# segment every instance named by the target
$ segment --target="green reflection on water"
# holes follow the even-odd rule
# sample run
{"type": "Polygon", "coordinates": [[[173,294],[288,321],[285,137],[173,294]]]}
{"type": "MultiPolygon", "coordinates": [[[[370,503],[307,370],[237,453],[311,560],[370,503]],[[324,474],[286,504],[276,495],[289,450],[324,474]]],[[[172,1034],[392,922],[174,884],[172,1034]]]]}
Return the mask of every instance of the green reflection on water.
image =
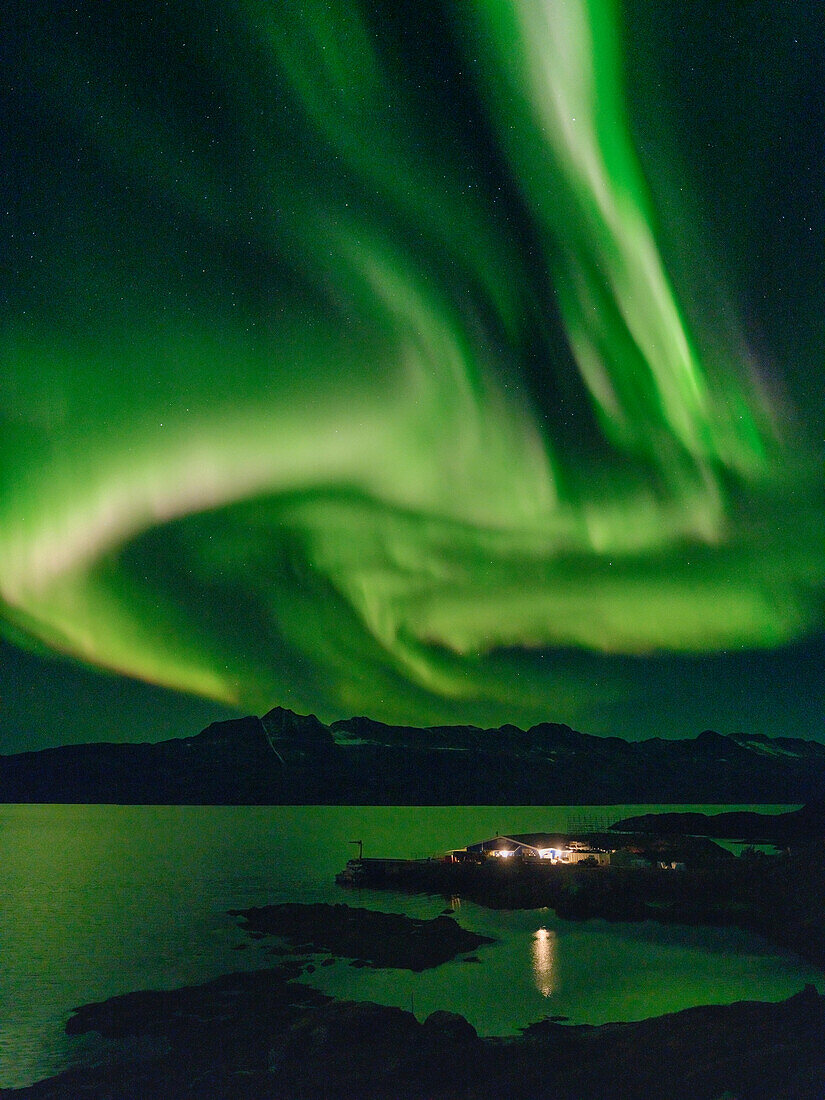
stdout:
{"type": "MultiPolygon", "coordinates": [[[[65,1067],[84,1050],[62,1032],[72,1006],[141,988],[168,988],[202,981],[227,971],[271,965],[266,943],[250,945],[226,912],[230,908],[287,900],[339,902],[433,918],[446,907],[446,899],[372,891],[346,891],[334,885],[334,874],[352,854],[351,839],[362,838],[368,855],[423,856],[501,832],[553,831],[589,814],[614,820],[658,807],[242,807],[0,806],[0,861],[6,882],[0,915],[3,973],[0,989],[0,1088],[24,1085],[65,1067]]],[[[439,1007],[464,1013],[482,1034],[507,1034],[546,1014],[567,1016],[577,1022],[636,1019],[703,1003],[749,999],[780,1000],[822,976],[795,958],[777,953],[758,939],[727,930],[559,921],[550,910],[495,912],[455,898],[452,906],[461,925],[498,940],[477,952],[479,963],[457,960],[422,975],[351,968],[345,960],[317,971],[307,979],[335,994],[413,1008],[420,1019],[439,1007]]]]}

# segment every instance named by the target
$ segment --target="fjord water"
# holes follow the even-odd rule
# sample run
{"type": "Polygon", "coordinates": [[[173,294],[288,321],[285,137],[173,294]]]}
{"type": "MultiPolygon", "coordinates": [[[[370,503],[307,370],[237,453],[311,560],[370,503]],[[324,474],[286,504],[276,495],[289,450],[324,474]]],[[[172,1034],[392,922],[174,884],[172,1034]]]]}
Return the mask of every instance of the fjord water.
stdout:
{"type": "MultiPolygon", "coordinates": [[[[248,941],[227,909],[280,901],[335,901],[432,918],[445,908],[445,899],[337,887],[333,876],[356,851],[353,840],[363,841],[365,855],[423,857],[501,833],[563,830],[587,820],[607,823],[658,807],[157,807],[0,805],[0,865],[4,892],[0,904],[0,1088],[22,1086],[76,1064],[100,1060],[114,1053],[97,1037],[66,1038],[63,1028],[73,1006],[141,988],[169,988],[203,981],[229,971],[273,965],[267,942],[248,941]]],[[[506,1034],[545,1015],[563,1015],[576,1022],[637,1019],[701,1003],[784,999],[810,981],[823,988],[820,972],[753,937],[731,930],[559,921],[550,910],[493,911],[453,898],[457,920],[470,929],[496,937],[497,943],[479,950],[477,964],[457,960],[422,974],[352,968],[342,960],[305,978],[334,995],[411,1007],[420,1019],[439,1007],[463,1013],[484,1034],[506,1034]]],[[[714,812],[728,807],[683,807],[714,812]]]]}

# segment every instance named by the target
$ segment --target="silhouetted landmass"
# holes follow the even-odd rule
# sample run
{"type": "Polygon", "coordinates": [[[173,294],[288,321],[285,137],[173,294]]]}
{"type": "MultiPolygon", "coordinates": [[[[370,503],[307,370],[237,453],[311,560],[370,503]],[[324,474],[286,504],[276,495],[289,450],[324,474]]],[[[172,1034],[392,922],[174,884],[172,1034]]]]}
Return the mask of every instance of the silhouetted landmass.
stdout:
{"type": "Polygon", "coordinates": [[[656,813],[627,818],[613,824],[610,828],[621,832],[648,833],[653,835],[708,837],[772,844],[779,846],[796,845],[807,842],[812,837],[825,837],[825,803],[807,804],[798,810],[777,814],[763,814],[745,811],[726,812],[710,815],[694,812],[656,813]]]}
{"type": "Polygon", "coordinates": [[[420,971],[438,966],[460,954],[469,952],[494,941],[461,928],[453,918],[444,914],[430,920],[414,918],[402,914],[381,912],[339,904],[309,904],[286,903],[233,911],[229,914],[243,918],[245,930],[252,934],[278,936],[313,953],[323,952],[358,960],[369,966],[401,968],[420,971]]]}
{"type": "Polygon", "coordinates": [[[706,731],[695,738],[672,741],[655,738],[640,742],[582,734],[564,725],[544,722],[526,731],[510,725],[491,730],[470,726],[442,726],[425,729],[385,725],[361,716],[326,726],[316,718],[276,708],[261,718],[251,717],[214,723],[196,736],[155,743],[74,745],[0,757],[0,802],[163,804],[502,804],[567,805],[642,802],[673,803],[804,802],[819,798],[825,785],[825,744],[797,739],[731,736],[706,731]]]}
{"type": "Polygon", "coordinates": [[[703,1006],[634,1023],[579,1026],[544,1021],[527,1028],[521,1038],[483,1040],[461,1015],[437,1011],[421,1023],[404,1010],[370,1003],[336,1001],[293,980],[300,971],[294,963],[271,970],[229,975],[203,985],[167,992],[137,992],[78,1009],[66,1028],[73,1035],[94,1030],[113,1040],[147,1036],[157,1044],[157,1053],[138,1062],[71,1071],[11,1094],[22,1100],[133,1100],[137,1097],[201,1097],[258,1100],[276,1098],[391,1100],[489,1100],[552,1097],[556,1100],[716,1100],[724,1096],[750,1100],[820,1100],[825,1093],[825,1001],[811,987],[782,1003],[739,1002],[728,1006],[703,1006]]]}

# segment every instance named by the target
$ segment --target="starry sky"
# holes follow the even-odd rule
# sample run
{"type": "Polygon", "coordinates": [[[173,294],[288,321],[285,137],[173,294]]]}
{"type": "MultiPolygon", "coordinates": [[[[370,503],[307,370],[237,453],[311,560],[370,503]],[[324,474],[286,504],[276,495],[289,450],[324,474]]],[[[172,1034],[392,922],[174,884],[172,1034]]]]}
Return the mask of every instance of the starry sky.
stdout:
{"type": "Polygon", "coordinates": [[[82,740],[149,740],[194,732],[211,719],[282,705],[329,720],[359,714],[407,724],[563,721],[597,734],[689,736],[703,728],[823,738],[825,529],[823,518],[825,192],[825,8],[783,0],[624,3],[607,0],[422,0],[75,3],[13,5],[0,45],[7,88],[0,103],[2,269],[0,273],[0,752],[82,740]]]}

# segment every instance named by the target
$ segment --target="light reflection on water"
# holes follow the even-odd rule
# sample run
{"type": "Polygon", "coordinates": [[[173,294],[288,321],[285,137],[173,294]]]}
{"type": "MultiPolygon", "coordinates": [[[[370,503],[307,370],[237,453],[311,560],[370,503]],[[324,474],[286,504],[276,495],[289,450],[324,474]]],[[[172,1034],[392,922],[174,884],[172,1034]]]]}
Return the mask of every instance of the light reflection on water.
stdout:
{"type": "Polygon", "coordinates": [[[531,949],[533,976],[537,990],[545,997],[549,997],[554,992],[555,982],[555,958],[557,945],[555,934],[544,927],[540,927],[533,935],[531,949]]]}
{"type": "MultiPolygon", "coordinates": [[[[506,828],[510,832],[564,831],[572,815],[595,811],[576,807],[302,807],[0,806],[0,864],[5,882],[0,910],[0,1088],[22,1086],[103,1052],[95,1037],[67,1039],[63,1028],[73,1006],[142,988],[168,988],[200,982],[230,971],[272,965],[268,942],[250,943],[226,910],[281,901],[337,902],[431,918],[447,907],[447,899],[336,887],[333,877],[351,855],[350,838],[363,836],[366,854],[417,857],[462,846],[506,828]]],[[[755,938],[728,931],[559,921],[551,911],[492,911],[455,897],[449,903],[461,925],[498,941],[477,950],[477,963],[459,959],[422,974],[352,968],[346,960],[318,970],[305,979],[335,995],[414,1008],[419,1020],[439,1007],[464,1014],[482,1035],[509,1034],[547,1014],[568,1016],[573,1022],[637,1019],[701,1003],[784,998],[820,976],[793,957],[779,955],[755,938]]],[[[658,807],[597,807],[596,813],[614,820],[658,807]]]]}

